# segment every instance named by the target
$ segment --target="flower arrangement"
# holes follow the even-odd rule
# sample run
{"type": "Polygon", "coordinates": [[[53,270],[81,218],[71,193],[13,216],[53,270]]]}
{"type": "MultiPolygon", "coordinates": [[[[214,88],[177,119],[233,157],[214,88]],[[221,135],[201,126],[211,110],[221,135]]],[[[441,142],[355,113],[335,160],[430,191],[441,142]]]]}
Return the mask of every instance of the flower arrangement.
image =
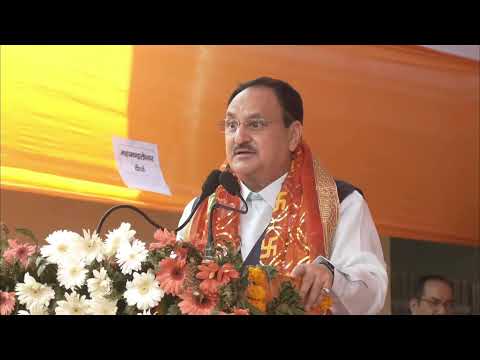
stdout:
{"type": "MultiPolygon", "coordinates": [[[[135,237],[135,232],[128,223],[122,223],[119,228],[109,232],[104,241],[94,232],[83,230],[83,236],[67,230],[57,230],[46,238],[46,245],[39,247],[33,234],[26,229],[17,229],[13,239],[7,227],[2,223],[0,255],[0,314],[41,315],[134,315],[172,315],[183,314],[190,315],[305,314],[299,294],[297,280],[278,275],[274,268],[267,266],[243,267],[240,254],[227,247],[217,246],[213,258],[205,258],[204,253],[205,243],[195,239],[191,242],[177,241],[174,234],[166,230],[157,230],[149,246],[135,237]],[[20,239],[19,234],[32,240],[20,239]]],[[[320,307],[320,313],[328,313],[332,303],[327,297],[320,307]]]]}

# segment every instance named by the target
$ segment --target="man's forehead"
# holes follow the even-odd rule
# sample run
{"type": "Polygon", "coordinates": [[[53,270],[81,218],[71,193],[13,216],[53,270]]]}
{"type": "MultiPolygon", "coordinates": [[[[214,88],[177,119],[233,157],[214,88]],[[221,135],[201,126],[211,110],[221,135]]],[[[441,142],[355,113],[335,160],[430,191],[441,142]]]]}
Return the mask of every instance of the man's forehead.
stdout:
{"type": "Polygon", "coordinates": [[[244,90],[234,97],[227,108],[226,113],[227,116],[237,116],[241,115],[246,117],[261,116],[265,113],[274,111],[276,112],[281,111],[281,107],[272,89],[264,87],[252,87],[244,90]]]}
{"type": "Polygon", "coordinates": [[[430,280],[425,283],[424,290],[424,296],[430,296],[435,297],[440,299],[444,299],[446,297],[452,298],[452,290],[448,284],[443,281],[437,280],[430,280]]]}

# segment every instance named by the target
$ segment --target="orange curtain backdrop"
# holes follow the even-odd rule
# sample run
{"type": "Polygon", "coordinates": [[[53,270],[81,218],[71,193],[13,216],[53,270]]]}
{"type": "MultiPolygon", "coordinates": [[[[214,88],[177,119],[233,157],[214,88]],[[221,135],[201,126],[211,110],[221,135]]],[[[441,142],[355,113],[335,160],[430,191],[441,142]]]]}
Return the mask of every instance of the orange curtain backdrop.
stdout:
{"type": "Polygon", "coordinates": [[[108,201],[133,203],[153,208],[179,211],[199,190],[205,176],[222,162],[224,155],[223,137],[216,129],[216,122],[223,119],[227,98],[238,82],[264,75],[285,79],[298,89],[304,98],[305,116],[305,136],[313,151],[334,176],[351,182],[364,190],[378,228],[383,235],[398,236],[461,244],[479,245],[479,63],[416,46],[184,46],[66,47],[20,47],[2,46],[2,187],[108,201]],[[165,178],[173,193],[171,197],[125,188],[116,172],[111,145],[112,134],[157,144],[165,178]],[[57,72],[52,76],[45,72],[48,68],[57,72]],[[14,65],[20,60],[23,68],[14,65]],[[38,62],[41,52],[44,60],[38,62]]]}

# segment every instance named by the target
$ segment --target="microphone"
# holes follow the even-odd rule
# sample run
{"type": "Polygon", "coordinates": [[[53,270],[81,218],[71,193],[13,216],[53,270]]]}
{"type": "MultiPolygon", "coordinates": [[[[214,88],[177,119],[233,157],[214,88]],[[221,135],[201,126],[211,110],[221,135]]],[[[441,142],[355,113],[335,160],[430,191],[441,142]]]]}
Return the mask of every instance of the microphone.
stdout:
{"type": "Polygon", "coordinates": [[[213,259],[213,255],[214,251],[213,246],[214,242],[213,235],[213,215],[216,208],[221,208],[244,214],[248,213],[248,206],[245,200],[241,195],[241,191],[240,186],[236,178],[229,172],[224,172],[220,173],[219,179],[220,185],[222,185],[225,189],[228,192],[232,195],[240,198],[245,206],[244,210],[231,207],[227,205],[215,202],[213,205],[209,215],[208,226],[208,236],[206,248],[205,253],[207,259],[213,259]]]}
{"type": "Polygon", "coordinates": [[[240,191],[241,191],[240,186],[234,175],[229,172],[225,171],[220,174],[219,179],[220,184],[232,195],[235,196],[240,196],[241,198],[240,191]]]}
{"type": "Polygon", "coordinates": [[[217,203],[217,207],[238,212],[245,214],[248,212],[248,205],[244,199],[241,195],[241,189],[239,184],[237,180],[234,175],[229,172],[225,171],[220,174],[219,180],[221,185],[232,195],[240,198],[245,206],[244,210],[237,209],[226,205],[225,204],[217,203]]]}
{"type": "Polygon", "coordinates": [[[210,173],[202,186],[202,192],[199,198],[196,200],[189,216],[183,223],[182,225],[175,229],[175,234],[186,226],[193,216],[202,202],[212,194],[220,184],[219,179],[222,172],[218,170],[214,170],[210,173]]]}
{"type": "MultiPolygon", "coordinates": [[[[199,198],[194,207],[189,217],[182,226],[176,229],[175,232],[181,230],[190,220],[202,201],[213,193],[220,184],[219,179],[222,172],[219,170],[213,170],[209,175],[202,186],[202,193],[199,198]]],[[[105,221],[111,213],[119,209],[126,208],[133,210],[141,215],[153,226],[158,229],[164,230],[164,228],[156,223],[147,216],[144,212],[137,208],[131,205],[118,205],[109,209],[102,217],[97,226],[96,231],[99,236],[102,227],[105,221]]]]}

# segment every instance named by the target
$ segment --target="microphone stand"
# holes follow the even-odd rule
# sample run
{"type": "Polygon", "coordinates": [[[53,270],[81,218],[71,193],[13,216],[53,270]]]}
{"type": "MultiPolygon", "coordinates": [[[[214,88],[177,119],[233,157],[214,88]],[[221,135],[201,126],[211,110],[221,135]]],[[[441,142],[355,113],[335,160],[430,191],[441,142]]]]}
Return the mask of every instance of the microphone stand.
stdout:
{"type": "Polygon", "coordinates": [[[208,226],[208,236],[207,243],[205,251],[205,258],[208,260],[214,260],[214,244],[213,231],[214,213],[217,208],[221,208],[244,214],[248,213],[248,206],[246,202],[241,195],[236,195],[239,196],[245,206],[244,210],[234,208],[224,204],[218,203],[214,201],[209,215],[208,226]]]}
{"type": "Polygon", "coordinates": [[[198,200],[194,205],[191,211],[189,216],[183,223],[183,224],[178,227],[174,230],[175,234],[176,234],[186,226],[192,218],[203,201],[209,197],[204,197],[200,196],[198,199],[198,200]]]}
{"type": "Polygon", "coordinates": [[[118,205],[109,209],[102,217],[97,227],[96,232],[99,236],[103,224],[104,222],[111,213],[118,209],[125,208],[127,208],[133,210],[141,215],[152,225],[158,229],[159,229],[163,230],[164,228],[156,223],[152,220],[143,212],[139,209],[133,206],[129,205],[118,205]]]}
{"type": "Polygon", "coordinates": [[[207,243],[205,251],[205,258],[208,260],[213,260],[214,258],[213,253],[214,255],[213,242],[214,244],[213,237],[213,215],[217,206],[216,200],[214,200],[209,216],[208,223],[208,236],[207,243]]]}

